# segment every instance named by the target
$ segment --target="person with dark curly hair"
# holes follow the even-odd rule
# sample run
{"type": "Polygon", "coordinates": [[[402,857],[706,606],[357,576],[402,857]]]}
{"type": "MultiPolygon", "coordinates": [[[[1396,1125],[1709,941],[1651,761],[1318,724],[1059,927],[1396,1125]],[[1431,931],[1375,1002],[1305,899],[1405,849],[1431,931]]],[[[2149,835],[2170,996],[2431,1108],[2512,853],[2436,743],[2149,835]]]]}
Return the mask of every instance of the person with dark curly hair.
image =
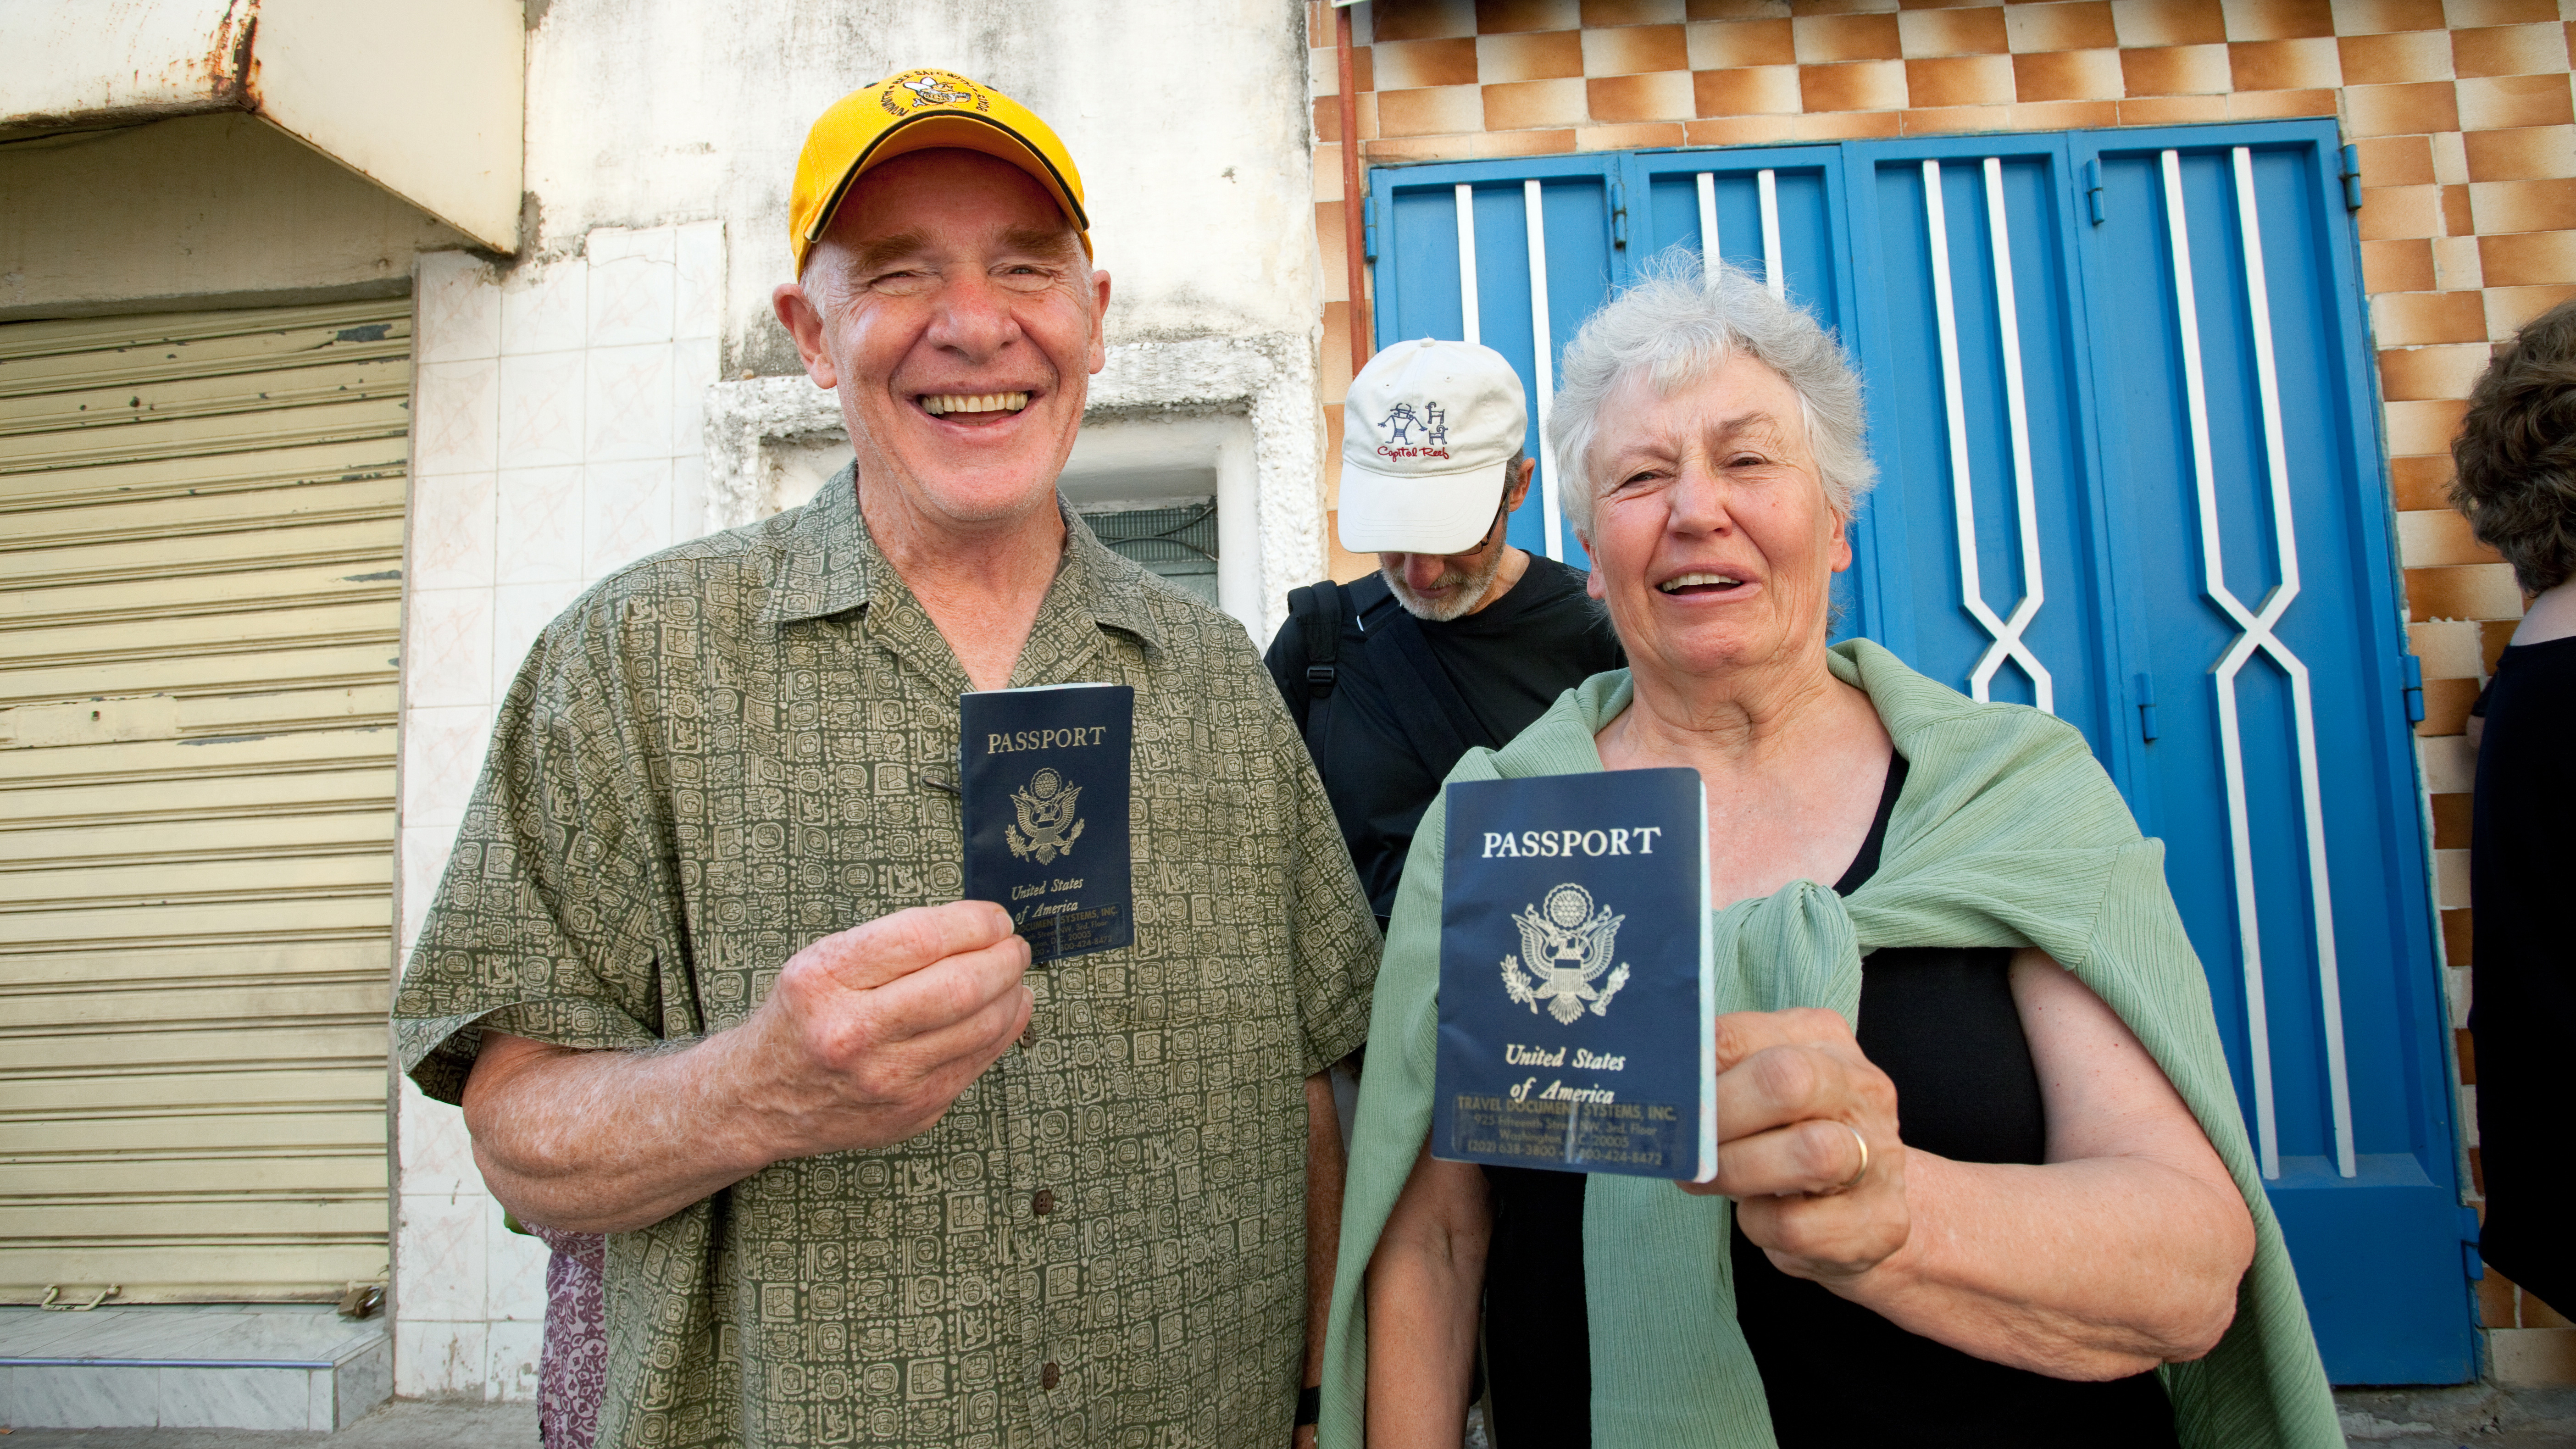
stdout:
{"type": "Polygon", "coordinates": [[[2566,1205],[2576,1193],[2576,1163],[2565,1137],[2563,1067],[2576,1042],[2576,852],[2566,827],[2576,808],[2576,757],[2567,746],[2576,725],[2576,449],[2576,302],[2569,302],[2527,325],[2495,358],[2475,388],[2453,453],[2456,471],[2451,497],[2479,538],[2502,554],[2531,600],[2488,685],[2477,769],[2472,844],[2473,949],[2471,1030],[2476,1052],[2477,1112],[2486,1208],[2479,1248],[2486,1259],[2526,1291],[2560,1308],[2576,1308],[2576,1233],[2570,1233],[2566,1205]]]}

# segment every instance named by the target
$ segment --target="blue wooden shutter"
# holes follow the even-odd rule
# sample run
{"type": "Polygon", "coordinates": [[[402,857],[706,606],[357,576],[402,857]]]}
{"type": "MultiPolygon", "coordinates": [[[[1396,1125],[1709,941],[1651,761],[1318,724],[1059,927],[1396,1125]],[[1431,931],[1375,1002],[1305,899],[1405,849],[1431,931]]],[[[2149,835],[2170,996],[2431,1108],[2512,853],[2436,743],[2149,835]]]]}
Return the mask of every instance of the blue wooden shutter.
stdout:
{"type": "Polygon", "coordinates": [[[2145,828],[2168,843],[2167,873],[2208,973],[2239,1089],[2332,1371],[2343,1382],[2453,1382],[2475,1376],[2462,1241],[2476,1230],[2459,1203],[2447,1055],[2404,673],[2406,643],[2361,289],[2331,123],[2083,134],[2069,160],[2098,168],[2105,221],[2085,234],[2086,308],[2114,343],[2097,353],[2105,481],[2121,540],[2122,625],[2132,673],[2152,686],[2160,729],[2127,787],[2145,828]]]}
{"type": "Polygon", "coordinates": [[[1577,543],[1555,514],[1553,465],[1541,447],[1542,428],[1555,381],[1554,362],[1575,330],[1631,270],[1617,154],[1527,161],[1502,170],[1488,165],[1441,165],[1377,170],[1372,199],[1384,236],[1375,273],[1377,346],[1423,336],[1477,341],[1504,354],[1521,373],[1531,409],[1526,448],[1539,462],[1538,484],[1512,519],[1506,536],[1513,545],[1559,559],[1583,557],[1577,543]]]}

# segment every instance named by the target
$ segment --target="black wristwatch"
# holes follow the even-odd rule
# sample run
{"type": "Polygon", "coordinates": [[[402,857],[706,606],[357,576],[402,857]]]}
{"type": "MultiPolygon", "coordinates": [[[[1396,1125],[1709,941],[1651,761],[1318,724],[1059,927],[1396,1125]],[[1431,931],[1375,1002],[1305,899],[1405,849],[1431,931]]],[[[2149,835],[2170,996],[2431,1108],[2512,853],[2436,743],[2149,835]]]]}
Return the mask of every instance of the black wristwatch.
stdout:
{"type": "Polygon", "coordinates": [[[1302,1389],[1298,1397],[1296,1414],[1292,1427],[1304,1427],[1318,1425],[1320,1416],[1320,1386],[1312,1386],[1302,1389]]]}

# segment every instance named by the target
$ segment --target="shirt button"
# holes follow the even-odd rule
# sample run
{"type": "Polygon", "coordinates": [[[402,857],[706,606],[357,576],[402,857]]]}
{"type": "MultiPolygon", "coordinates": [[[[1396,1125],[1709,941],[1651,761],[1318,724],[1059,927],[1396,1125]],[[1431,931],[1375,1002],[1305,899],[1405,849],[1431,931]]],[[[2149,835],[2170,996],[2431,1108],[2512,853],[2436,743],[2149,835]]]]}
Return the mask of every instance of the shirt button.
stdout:
{"type": "Polygon", "coordinates": [[[1023,1050],[1033,1045],[1035,1040],[1034,1025],[1033,1021],[1023,1029],[1018,1039],[1018,1044],[1023,1050]]]}
{"type": "Polygon", "coordinates": [[[1050,1361],[1042,1364],[1040,1371],[1040,1382],[1043,1390],[1051,1391],[1057,1387],[1061,1379],[1061,1370],[1057,1363],[1050,1361]]]}
{"type": "Polygon", "coordinates": [[[1036,1215],[1043,1216],[1051,1214],[1056,1207],[1055,1196],[1051,1189],[1039,1189],[1032,1196],[1032,1210],[1036,1215]]]}

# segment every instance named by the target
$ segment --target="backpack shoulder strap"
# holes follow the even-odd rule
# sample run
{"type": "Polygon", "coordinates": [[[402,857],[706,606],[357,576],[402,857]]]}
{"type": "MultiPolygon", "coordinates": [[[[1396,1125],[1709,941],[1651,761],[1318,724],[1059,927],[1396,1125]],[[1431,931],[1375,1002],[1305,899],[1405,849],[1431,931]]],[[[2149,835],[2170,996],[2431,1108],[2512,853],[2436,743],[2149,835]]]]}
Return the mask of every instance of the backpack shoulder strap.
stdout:
{"type": "Polygon", "coordinates": [[[1306,661],[1305,678],[1314,699],[1321,700],[1329,696],[1337,680],[1338,649],[1344,610],[1341,587],[1332,580],[1326,579],[1291,591],[1288,601],[1290,611],[1297,623],[1306,661]]]}
{"type": "Polygon", "coordinates": [[[1435,776],[1443,776],[1468,749],[1475,746],[1498,746],[1438,661],[1420,624],[1409,612],[1398,609],[1379,631],[1413,687],[1389,689],[1388,695],[1413,744],[1435,776]]]}
{"type": "Polygon", "coordinates": [[[1287,601],[1295,624],[1304,661],[1303,676],[1310,695],[1302,714],[1302,735],[1312,755],[1325,736],[1332,695],[1338,679],[1338,656],[1344,604],[1342,587],[1328,578],[1315,584],[1291,590],[1287,601]]]}

